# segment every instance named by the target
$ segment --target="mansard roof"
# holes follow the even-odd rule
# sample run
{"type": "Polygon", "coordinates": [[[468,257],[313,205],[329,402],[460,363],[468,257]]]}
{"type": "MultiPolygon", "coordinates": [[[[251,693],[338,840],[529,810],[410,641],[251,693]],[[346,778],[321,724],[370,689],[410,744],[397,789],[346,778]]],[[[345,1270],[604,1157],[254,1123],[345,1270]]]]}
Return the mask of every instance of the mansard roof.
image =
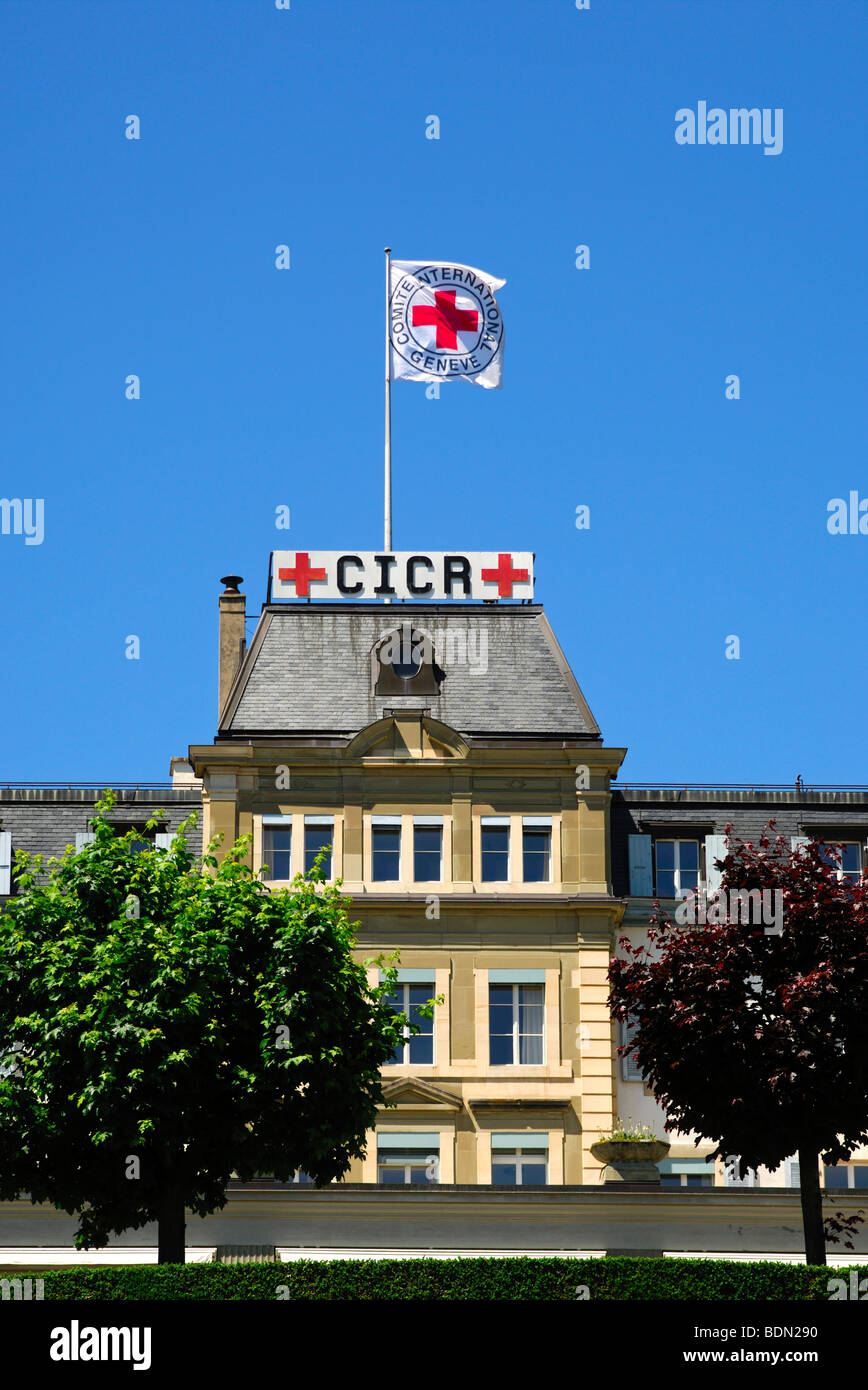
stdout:
{"type": "Polygon", "coordinates": [[[422,710],[466,737],[551,737],[600,741],[600,731],[540,605],[411,604],[410,605],[353,604],[265,605],[253,639],[233,684],[218,730],[218,739],[298,735],[340,735],[349,739],[388,714],[422,710]],[[443,674],[438,693],[375,693],[371,655],[382,640],[404,622],[432,638],[435,662],[443,674]]]}

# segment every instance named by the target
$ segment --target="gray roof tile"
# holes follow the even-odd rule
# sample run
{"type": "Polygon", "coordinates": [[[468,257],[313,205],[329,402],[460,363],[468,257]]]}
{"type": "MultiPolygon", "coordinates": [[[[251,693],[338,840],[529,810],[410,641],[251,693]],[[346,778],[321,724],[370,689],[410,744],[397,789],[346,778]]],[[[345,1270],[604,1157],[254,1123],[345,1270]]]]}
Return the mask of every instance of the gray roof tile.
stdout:
{"type": "Polygon", "coordinates": [[[463,734],[480,736],[538,734],[599,738],[599,730],[539,605],[395,606],[348,604],[344,605],[273,605],[265,609],[230,696],[219,731],[225,736],[329,732],[351,736],[383,717],[386,710],[427,707],[433,716],[463,734]],[[387,633],[404,620],[433,637],[436,663],[446,672],[438,695],[373,695],[370,652],[387,633]]]}

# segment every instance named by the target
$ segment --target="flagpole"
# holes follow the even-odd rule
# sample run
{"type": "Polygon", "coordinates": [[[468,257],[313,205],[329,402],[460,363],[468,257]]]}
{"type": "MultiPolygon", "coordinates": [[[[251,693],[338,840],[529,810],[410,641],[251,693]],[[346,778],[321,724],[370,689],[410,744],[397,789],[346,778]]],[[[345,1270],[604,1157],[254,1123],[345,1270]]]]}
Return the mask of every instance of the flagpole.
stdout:
{"type": "Polygon", "coordinates": [[[391,396],[389,303],[390,299],[390,247],[384,248],[386,258],[385,265],[385,440],[384,463],[384,553],[390,553],[392,540],[391,509],[391,396]]]}

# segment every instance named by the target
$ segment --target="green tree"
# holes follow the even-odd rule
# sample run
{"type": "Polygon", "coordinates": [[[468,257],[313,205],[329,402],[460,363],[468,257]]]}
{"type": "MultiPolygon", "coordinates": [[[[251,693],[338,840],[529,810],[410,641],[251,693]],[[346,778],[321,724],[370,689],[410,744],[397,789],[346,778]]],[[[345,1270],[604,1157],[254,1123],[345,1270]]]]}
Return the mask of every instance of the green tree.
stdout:
{"type": "Polygon", "coordinates": [[[26,1194],[78,1216],[77,1248],[105,1245],[110,1234],[158,1221],[160,1263],[184,1261],[185,1207],[202,1216],[224,1206],[227,1181],[268,1171],[284,1181],[301,1168],[320,1185],[340,1177],[363,1148],[382,1099],[380,1068],[403,1036],[408,1021],[386,1001],[395,980],[394,966],[385,968],[381,985],[369,986],[364,966],[351,958],[354,934],[339,890],[324,883],[321,865],[280,892],[267,890],[247,866],[248,839],[240,839],[218,865],[215,840],[196,861],[179,833],[168,850],[141,846],[134,832],[118,837],[104,815],[115,799],[108,793],[97,807],[94,842],[44,866],[40,858],[16,855],[18,893],[0,916],[0,1200],[26,1194]]]}

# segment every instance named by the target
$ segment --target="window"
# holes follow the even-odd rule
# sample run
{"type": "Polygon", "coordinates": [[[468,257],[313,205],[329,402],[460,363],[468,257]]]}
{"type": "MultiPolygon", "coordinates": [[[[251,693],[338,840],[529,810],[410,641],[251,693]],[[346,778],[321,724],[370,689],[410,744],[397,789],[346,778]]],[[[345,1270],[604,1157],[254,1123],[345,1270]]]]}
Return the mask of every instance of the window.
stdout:
{"type": "Polygon", "coordinates": [[[399,982],[393,994],[387,1000],[395,1012],[406,1016],[411,1024],[420,1024],[421,1032],[413,1034],[407,1032],[405,1042],[396,1049],[389,1064],[403,1064],[432,1065],[434,1061],[434,1044],[433,1017],[421,1016],[418,1009],[434,996],[434,979],[423,982],[399,982]]]}
{"type": "MultiPolygon", "coordinates": [[[[129,847],[129,852],[134,855],[140,854],[144,851],[154,847],[156,842],[153,832],[149,833],[146,828],[146,822],[111,822],[113,833],[118,837],[134,832],[137,838],[131,841],[129,847]]],[[[91,842],[93,838],[91,834],[90,838],[91,842]]]]}
{"type": "Polygon", "coordinates": [[[263,867],[266,871],[265,876],[271,881],[288,881],[291,877],[291,828],[288,824],[263,824],[263,867]]]}
{"type": "Polygon", "coordinates": [[[490,1065],[542,1065],[544,1060],[544,988],[543,984],[489,983],[490,1065]]]}
{"type": "Polygon", "coordinates": [[[661,1183],[663,1187],[672,1188],[706,1188],[714,1186],[714,1163],[700,1158],[688,1158],[680,1160],[662,1159],[657,1165],[661,1175],[661,1183]]]}
{"type": "Polygon", "coordinates": [[[500,882],[509,880],[509,817],[481,817],[481,880],[487,882],[500,882]]]}
{"type": "Polygon", "coordinates": [[[713,1175],[705,1174],[683,1174],[661,1174],[661,1183],[662,1187],[682,1187],[703,1188],[714,1187],[713,1175]]]}
{"type": "Polygon", "coordinates": [[[551,839],[552,835],[550,818],[524,817],[522,829],[523,843],[523,881],[528,882],[548,882],[551,878],[551,839]]]}
{"type": "Polygon", "coordinates": [[[410,1133],[400,1134],[378,1135],[378,1183],[385,1185],[425,1185],[439,1182],[439,1133],[410,1133]]]}
{"type": "Polygon", "coordinates": [[[849,1164],[845,1163],[832,1166],[824,1166],[822,1186],[830,1190],[859,1189],[863,1190],[868,1189],[868,1164],[849,1164]]]}
{"type": "Polygon", "coordinates": [[[413,833],[414,837],[414,880],[418,882],[439,882],[442,876],[442,819],[416,817],[414,821],[413,833]]]}
{"type": "MultiPolygon", "coordinates": [[[[621,1076],[624,1081],[643,1081],[643,1075],[634,1054],[628,1051],[621,1055],[621,1076]]],[[[633,1017],[626,1021],[622,1021],[619,1026],[621,1036],[620,1041],[625,1048],[629,1048],[638,1029],[638,1024],[633,1017]]]]}
{"type": "Polygon", "coordinates": [[[437,665],[431,641],[425,633],[415,629],[405,620],[378,643],[371,652],[373,688],[376,695],[404,694],[427,694],[438,695],[443,673],[437,665]]]}
{"type": "Polygon", "coordinates": [[[855,882],[860,878],[862,870],[862,863],[861,844],[857,842],[834,843],[830,841],[821,845],[821,852],[828,863],[837,871],[839,878],[855,882]]]}
{"type": "Polygon", "coordinates": [[[492,1137],[491,1181],[493,1185],[526,1186],[546,1185],[547,1180],[548,1135],[494,1135],[492,1137]],[[517,1138],[520,1142],[514,1145],[517,1138]]]}
{"type": "Polygon", "coordinates": [[[665,840],[656,840],[655,848],[657,879],[656,891],[659,898],[675,898],[697,889],[699,878],[699,842],[694,840],[665,840]]]}
{"type": "Polygon", "coordinates": [[[398,881],[400,877],[400,856],[401,822],[400,817],[374,817],[372,821],[372,877],[374,881],[398,881]]]}
{"type": "MultiPolygon", "coordinates": [[[[320,817],[304,815],[304,871],[306,875],[310,872],[321,849],[332,844],[334,837],[334,822],[332,817],[320,817]]],[[[332,855],[330,851],[324,859],[322,865],[326,878],[332,878],[332,855]]]]}
{"type": "Polygon", "coordinates": [[[304,1185],[313,1185],[313,1180],[307,1173],[302,1170],[296,1170],[293,1175],[290,1181],[295,1184],[304,1185]]]}

